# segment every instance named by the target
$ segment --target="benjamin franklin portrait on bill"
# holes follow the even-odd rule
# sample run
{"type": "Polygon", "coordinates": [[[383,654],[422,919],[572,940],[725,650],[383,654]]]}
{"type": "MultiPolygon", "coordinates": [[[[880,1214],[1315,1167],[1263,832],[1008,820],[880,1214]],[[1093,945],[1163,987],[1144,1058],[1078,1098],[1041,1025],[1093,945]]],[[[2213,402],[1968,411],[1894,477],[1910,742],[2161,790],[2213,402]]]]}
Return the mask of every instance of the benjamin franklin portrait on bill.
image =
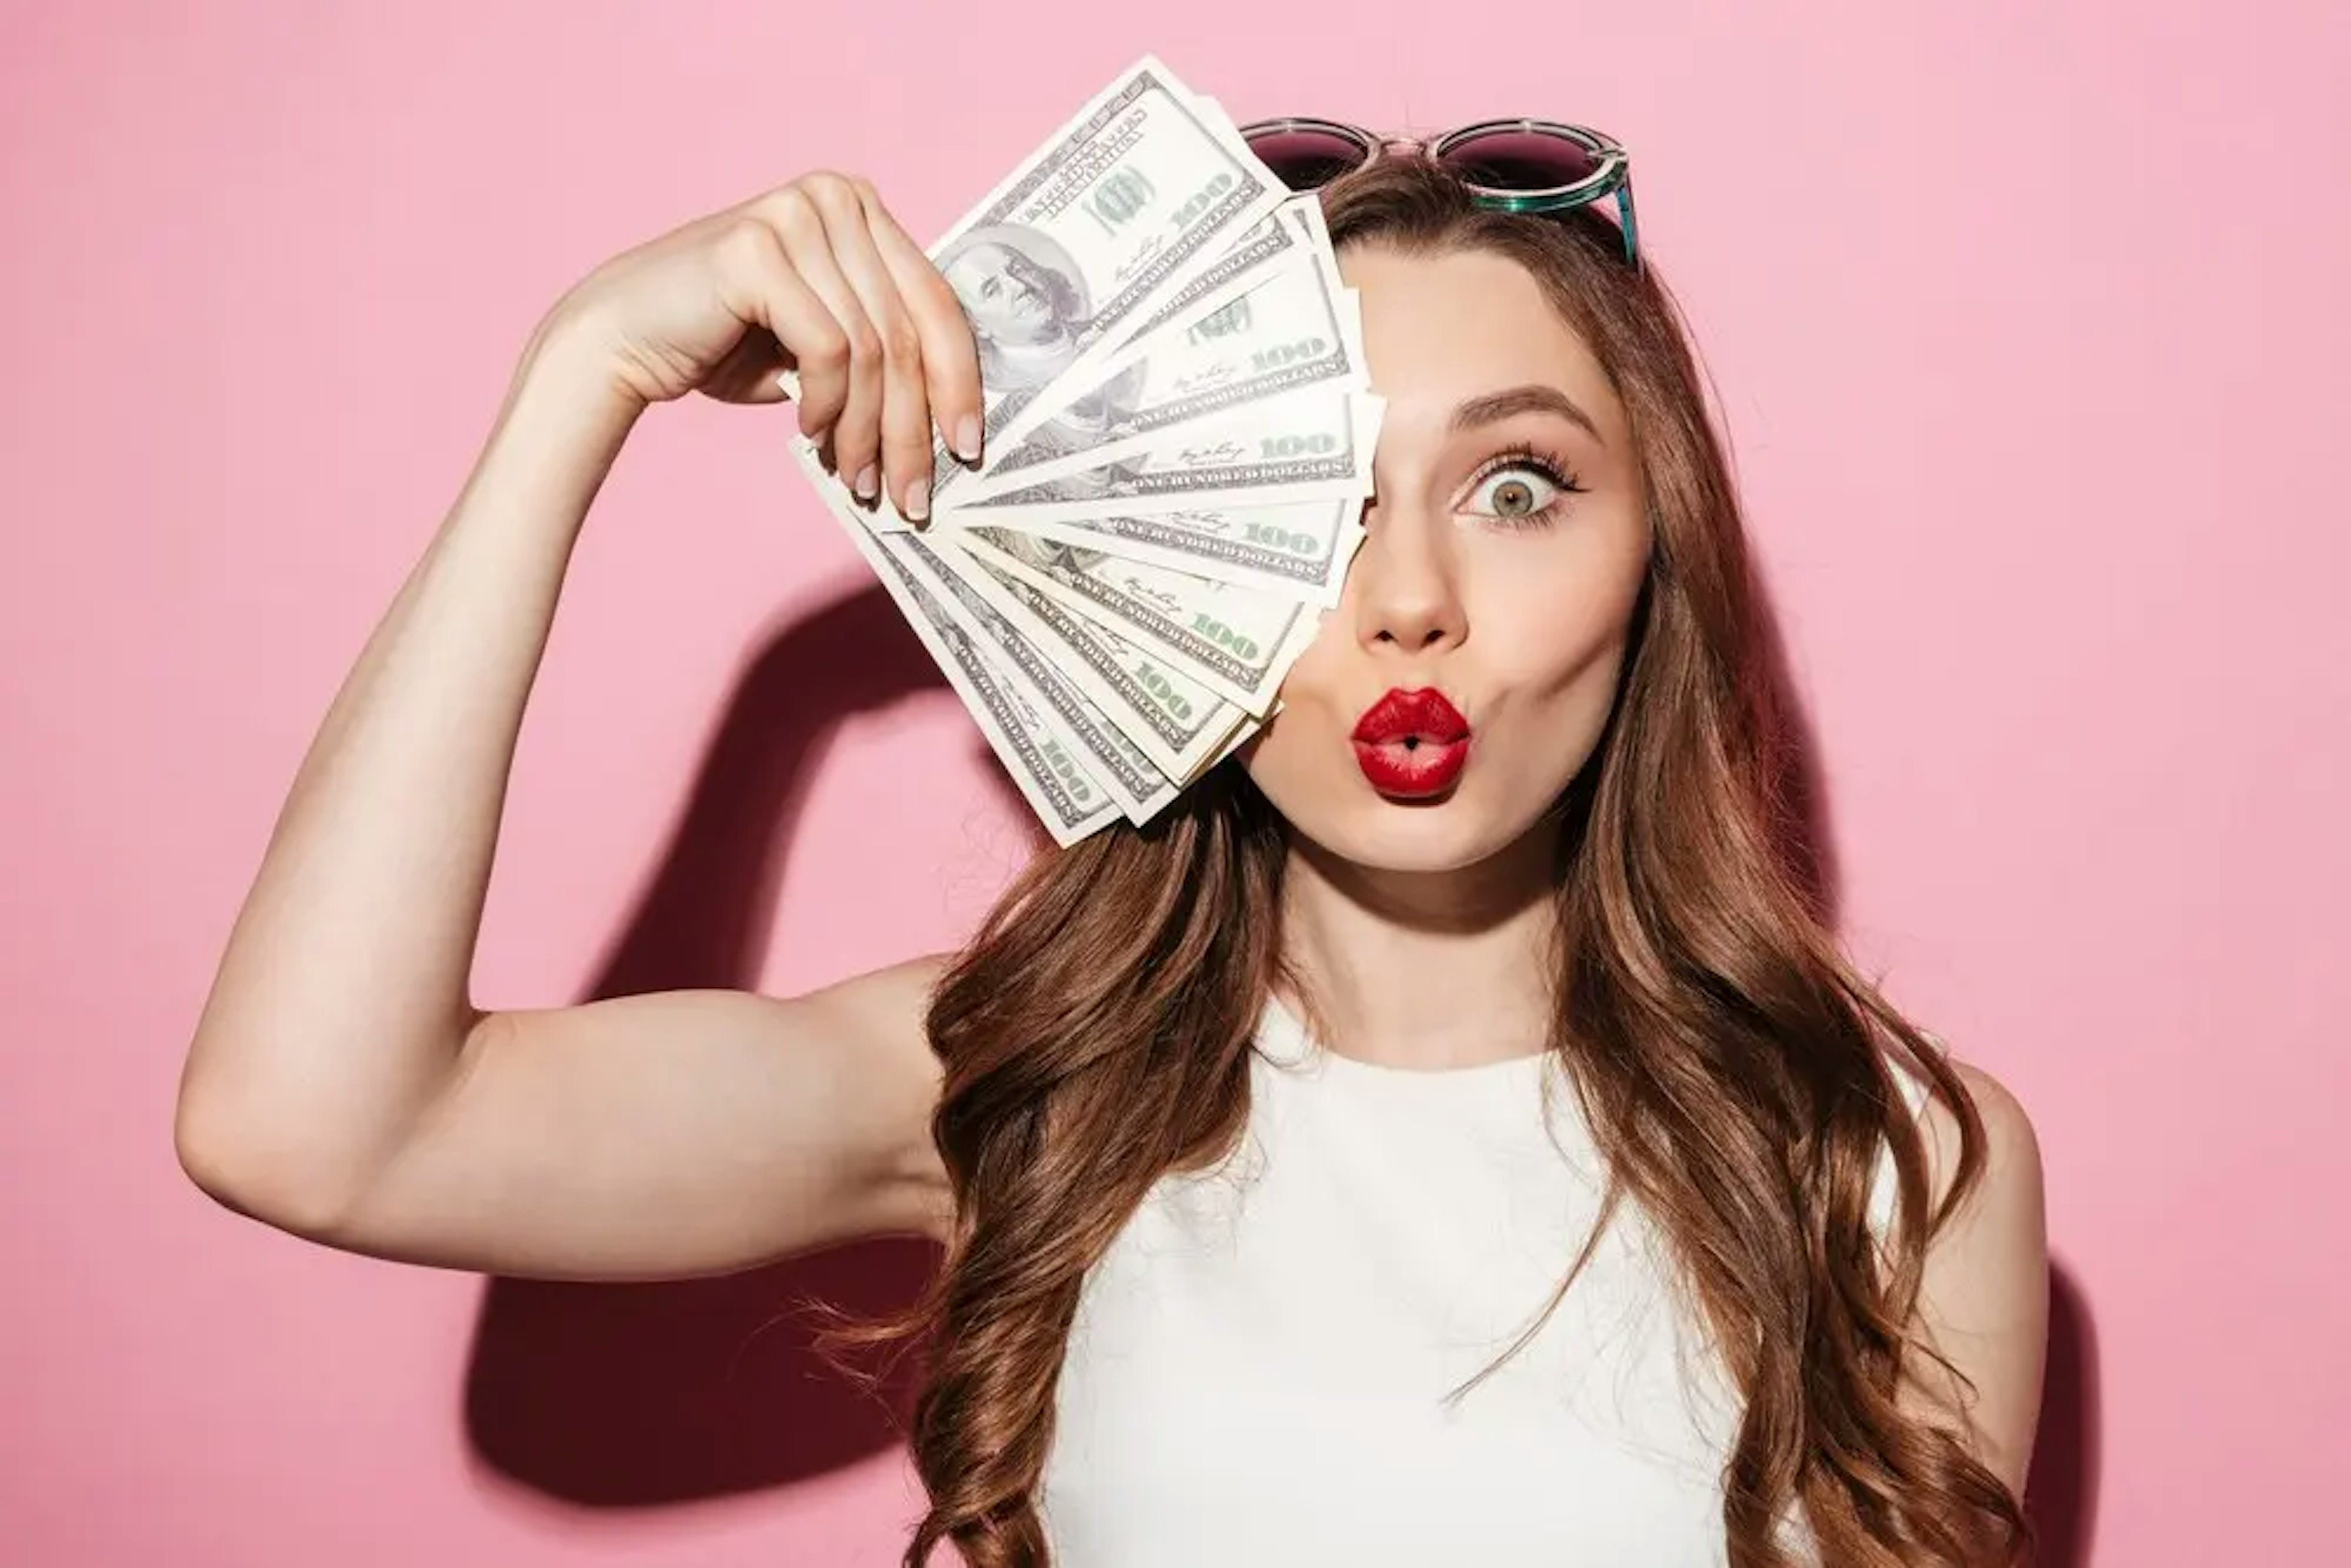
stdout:
{"type": "MultiPolygon", "coordinates": [[[[938,258],[939,268],[964,308],[977,342],[982,382],[988,393],[1040,392],[1070,367],[1081,352],[1080,336],[1093,312],[1083,277],[1073,260],[1050,235],[1025,225],[1001,224],[977,228],[947,247],[938,258]]],[[[1059,409],[1019,444],[1029,462],[1080,452],[1102,443],[1110,427],[1131,408],[1144,369],[1139,362],[1059,409]]]]}

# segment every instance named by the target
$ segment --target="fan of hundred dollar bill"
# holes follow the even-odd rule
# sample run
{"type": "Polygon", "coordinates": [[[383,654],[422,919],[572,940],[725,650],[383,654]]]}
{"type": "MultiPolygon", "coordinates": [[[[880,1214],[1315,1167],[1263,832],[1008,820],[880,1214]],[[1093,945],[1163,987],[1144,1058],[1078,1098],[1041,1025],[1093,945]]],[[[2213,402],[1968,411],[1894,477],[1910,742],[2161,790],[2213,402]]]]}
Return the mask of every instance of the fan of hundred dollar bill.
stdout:
{"type": "Polygon", "coordinates": [[[1357,298],[1343,287],[1316,200],[1292,194],[1252,156],[1220,109],[1146,57],[1098,96],[929,251],[962,302],[980,350],[986,455],[976,469],[937,448],[929,523],[914,531],[888,504],[861,505],[802,438],[795,454],[1056,841],[1067,845],[1121,817],[1142,824],[1257,731],[1275,709],[1278,687],[1338,596],[1360,529],[1383,403],[1367,391],[1357,298]]]}

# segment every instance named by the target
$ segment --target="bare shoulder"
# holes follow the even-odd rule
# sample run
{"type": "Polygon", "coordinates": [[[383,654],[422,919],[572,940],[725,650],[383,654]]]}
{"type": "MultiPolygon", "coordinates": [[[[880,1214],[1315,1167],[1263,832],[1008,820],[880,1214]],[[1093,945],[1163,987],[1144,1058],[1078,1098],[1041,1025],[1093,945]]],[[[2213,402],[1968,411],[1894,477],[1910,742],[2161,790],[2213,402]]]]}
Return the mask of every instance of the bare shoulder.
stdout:
{"type": "MultiPolygon", "coordinates": [[[[1988,1071],[1953,1057],[1947,1059],[1974,1107],[1984,1135],[1984,1168],[1965,1207],[1994,1213],[2039,1212],[2043,1197],[2043,1164],[2038,1134],[2023,1104],[2009,1088],[1988,1071]]],[[[1921,1117],[1931,1188],[1938,1202],[1956,1177],[1961,1141],[1959,1116],[1953,1106],[1933,1098],[1923,1107],[1921,1117]]]]}
{"type": "Polygon", "coordinates": [[[826,1014],[852,1025],[876,1045],[919,1059],[929,1058],[925,1020],[931,997],[951,960],[947,955],[933,954],[857,974],[785,1002],[774,1002],[775,1007],[826,1014]]]}
{"type": "MultiPolygon", "coordinates": [[[[1983,1129],[1984,1158],[1980,1176],[1928,1245],[1919,1306],[1920,1326],[1928,1343],[1949,1362],[1959,1381],[1933,1374],[1923,1377],[1918,1396],[1969,1433],[1981,1458],[2015,1490],[2023,1486],[2037,1424],[2047,1336],[2048,1287],[2043,1173],[2038,1136],[2024,1106],[2002,1082],[1980,1067],[1951,1061],[1983,1129]]],[[[1952,1107],[1935,1099],[1921,1113],[1930,1188],[1938,1205],[1956,1177],[1961,1144],[1959,1121],[1952,1107]]]]}

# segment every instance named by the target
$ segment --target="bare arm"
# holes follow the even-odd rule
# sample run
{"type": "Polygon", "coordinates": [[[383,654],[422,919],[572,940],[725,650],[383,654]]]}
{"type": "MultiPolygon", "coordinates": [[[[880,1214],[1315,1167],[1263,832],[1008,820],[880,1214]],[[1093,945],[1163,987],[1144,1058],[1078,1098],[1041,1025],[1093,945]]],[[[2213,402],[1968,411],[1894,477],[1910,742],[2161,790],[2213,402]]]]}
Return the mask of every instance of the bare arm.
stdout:
{"type": "Polygon", "coordinates": [[[919,960],[788,1001],[730,991],[671,992],[546,1010],[488,1014],[469,1031],[453,1067],[392,1144],[392,1154],[317,1238],[375,1255],[507,1274],[556,1278],[662,1278],[725,1271],[835,1241],[883,1233],[940,1234],[948,1216],[945,1187],[926,1131],[938,1078],[923,1040],[921,1011],[935,965],[919,960]]]}
{"type": "MultiPolygon", "coordinates": [[[[1926,1262],[1919,1311],[1927,1339],[1967,1382],[1963,1387],[1938,1369],[1928,1368],[1912,1392],[1913,1407],[1969,1435],[1979,1457],[2021,1497],[2024,1489],[2039,1416],[2048,1326],[2048,1268],[2041,1160],[2033,1129],[2022,1106],[2001,1084],[1979,1070],[1962,1065],[1959,1069],[1983,1122],[1988,1151],[1983,1176],[1950,1223],[1932,1242],[1926,1262]]],[[[1937,1102],[1923,1118],[1932,1191],[1947,1192],[1959,1145],[1959,1126],[1948,1108],[1937,1102]]]]}
{"type": "Polygon", "coordinates": [[[491,1016],[472,1005],[468,982],[514,749],[572,547],[598,488],[643,410],[695,389],[739,401],[774,401],[777,368],[796,361],[802,382],[801,423],[853,472],[878,464],[895,494],[928,473],[930,409],[950,428],[979,398],[967,328],[944,285],[860,183],[816,175],[608,262],[559,306],[534,339],[468,484],[348,676],[300,768],[232,937],[186,1060],[175,1134],[183,1163],[200,1186],[231,1207],[291,1231],[355,1250],[493,1271],[641,1277],[721,1270],[855,1234],[935,1227],[942,1188],[926,1135],[936,1076],[920,1022],[932,965],[905,965],[793,1001],[699,991],[491,1016]]]}

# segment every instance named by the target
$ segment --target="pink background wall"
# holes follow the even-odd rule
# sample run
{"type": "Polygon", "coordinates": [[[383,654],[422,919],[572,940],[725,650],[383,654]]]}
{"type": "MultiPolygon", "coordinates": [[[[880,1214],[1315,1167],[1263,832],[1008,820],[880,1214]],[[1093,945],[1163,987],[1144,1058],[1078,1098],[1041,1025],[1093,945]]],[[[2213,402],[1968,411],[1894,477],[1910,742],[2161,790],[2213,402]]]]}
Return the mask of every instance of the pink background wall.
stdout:
{"type": "MultiPolygon", "coordinates": [[[[25,1564],[883,1563],[911,1495],[870,1416],[810,1372],[795,1327],[758,1332],[795,1288],[887,1294],[920,1260],[882,1251],[723,1284],[593,1291],[483,1282],[312,1250],[214,1210],[176,1172],[168,1131],[178,1058],[283,788],[336,681],[459,482],[525,330],[567,281],[611,250],[819,162],[872,172],[916,234],[935,233],[1096,85],[1149,47],[1241,113],[1299,110],[1424,128],[1520,110],[1611,127],[1636,150],[1646,235],[1687,298],[1720,390],[1818,746],[1854,940],[1901,999],[2019,1091],[2043,1131],[2061,1278],[2057,1367],[2037,1500],[2066,1567],[2351,1562],[2340,1489],[2351,1294],[2343,889],[2351,879],[2351,645],[2343,499],[2346,12],[2330,1],[1935,6],[1512,0],[1447,19],[1402,5],[784,4],[48,5],[0,7],[0,1553],[25,1564]]],[[[955,937],[1008,873],[1016,821],[970,731],[788,467],[778,416],[695,406],[649,422],[584,544],[528,735],[489,923],[483,984],[494,1004],[715,977],[798,988],[955,937]]]]}

